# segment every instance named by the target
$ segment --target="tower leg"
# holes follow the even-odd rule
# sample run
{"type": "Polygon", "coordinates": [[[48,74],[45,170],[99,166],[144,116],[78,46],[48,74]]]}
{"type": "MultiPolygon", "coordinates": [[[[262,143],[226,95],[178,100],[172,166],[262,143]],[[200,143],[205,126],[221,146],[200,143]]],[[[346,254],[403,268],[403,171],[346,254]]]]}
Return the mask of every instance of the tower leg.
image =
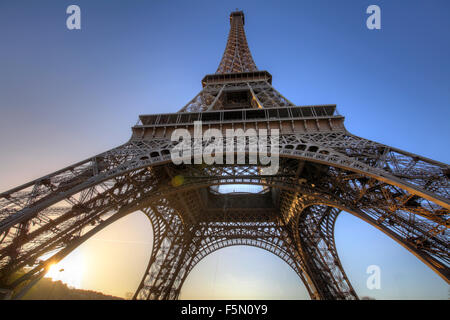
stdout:
{"type": "Polygon", "coordinates": [[[132,299],[161,300],[173,300],[178,298],[182,284],[187,276],[188,272],[197,243],[193,240],[196,230],[186,228],[177,214],[169,207],[152,207],[143,210],[150,218],[152,222],[154,233],[154,242],[152,252],[148,266],[135,294],[132,299]]]}
{"type": "Polygon", "coordinates": [[[320,299],[334,300],[335,299],[358,299],[357,295],[345,273],[338,256],[334,239],[334,228],[335,222],[340,210],[332,207],[319,205],[305,207],[300,215],[298,223],[298,242],[300,251],[309,277],[315,285],[320,299]]]}

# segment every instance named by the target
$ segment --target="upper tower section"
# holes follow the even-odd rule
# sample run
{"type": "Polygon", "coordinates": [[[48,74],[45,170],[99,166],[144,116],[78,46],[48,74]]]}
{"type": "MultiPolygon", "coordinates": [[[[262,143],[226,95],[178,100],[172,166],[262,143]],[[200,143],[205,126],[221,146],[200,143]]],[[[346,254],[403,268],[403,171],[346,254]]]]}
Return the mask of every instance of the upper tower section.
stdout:
{"type": "Polygon", "coordinates": [[[236,73],[245,72],[252,72],[258,70],[254,62],[250,51],[247,42],[244,29],[245,20],[243,11],[235,11],[230,14],[230,30],[224,54],[217,70],[216,74],[236,73]]]}

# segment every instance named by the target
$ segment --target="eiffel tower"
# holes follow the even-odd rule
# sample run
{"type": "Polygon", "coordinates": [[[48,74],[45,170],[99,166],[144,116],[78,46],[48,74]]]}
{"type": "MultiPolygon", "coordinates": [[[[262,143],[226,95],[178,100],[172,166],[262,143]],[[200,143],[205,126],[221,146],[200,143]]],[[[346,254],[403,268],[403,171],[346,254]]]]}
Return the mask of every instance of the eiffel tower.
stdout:
{"type": "MultiPolygon", "coordinates": [[[[224,53],[216,73],[207,75],[202,79],[202,90],[177,113],[148,115],[141,115],[129,141],[115,148],[0,194],[0,287],[18,298],[46,273],[50,265],[59,261],[100,230],[129,214],[139,210],[146,214],[152,225],[154,240],[148,266],[135,294],[134,299],[177,299],[184,281],[196,264],[209,254],[222,248],[238,245],[254,246],[269,251],[284,260],[300,277],[312,299],[359,299],[339,260],[334,239],[334,224],[341,211],[349,212],[383,232],[408,250],[449,283],[448,227],[450,166],[433,160],[353,135],[346,130],[343,116],[337,113],[335,105],[297,106],[273,88],[271,73],[257,69],[248,46],[244,30],[245,19],[242,10],[230,13],[230,30],[224,53]],[[173,164],[170,153],[180,141],[172,141],[171,134],[179,127],[193,132],[195,121],[202,121],[202,128],[214,128],[223,132],[227,129],[279,129],[279,169],[276,174],[266,175],[262,173],[263,164],[173,164]],[[220,190],[225,185],[255,185],[250,191],[225,193],[220,190]]],[[[248,161],[251,138],[242,153],[248,161]]]]}

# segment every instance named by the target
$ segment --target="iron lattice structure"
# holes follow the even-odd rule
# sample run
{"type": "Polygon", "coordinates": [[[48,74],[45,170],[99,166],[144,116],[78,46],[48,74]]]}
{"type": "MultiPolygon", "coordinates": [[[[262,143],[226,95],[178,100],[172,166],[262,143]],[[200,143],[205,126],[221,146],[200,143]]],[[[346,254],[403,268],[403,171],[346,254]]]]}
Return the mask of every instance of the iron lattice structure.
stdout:
{"type": "MultiPolygon", "coordinates": [[[[154,237],[152,252],[145,274],[134,296],[138,299],[176,299],[186,277],[199,261],[212,252],[228,246],[247,245],[262,248],[280,257],[298,274],[313,299],[358,299],[357,295],[343,269],[337,253],[334,238],[334,224],[341,210],[349,212],[380,230],[411,252],[448,282],[450,278],[448,247],[449,181],[450,169],[448,165],[353,135],[344,128],[344,116],[337,114],[335,105],[296,106],[272,87],[270,72],[257,70],[246,41],[244,30],[244,13],[237,11],[230,14],[231,27],[224,54],[216,73],[204,77],[201,92],[177,113],[140,116],[138,124],[132,128],[132,138],[123,145],[0,194],[0,259],[1,287],[13,290],[17,296],[42,276],[50,265],[60,260],[95,233],[124,216],[138,210],[143,211],[151,221],[154,237]],[[174,128],[192,129],[195,120],[202,120],[204,127],[224,130],[228,128],[280,129],[280,169],[276,175],[261,175],[262,164],[173,165],[169,152],[179,143],[170,140],[174,128]],[[264,186],[259,193],[219,193],[217,185],[248,184],[264,186]],[[18,270],[26,270],[20,277],[11,277],[18,270]]],[[[248,147],[256,137],[250,137],[244,153],[248,154],[248,147]]]]}

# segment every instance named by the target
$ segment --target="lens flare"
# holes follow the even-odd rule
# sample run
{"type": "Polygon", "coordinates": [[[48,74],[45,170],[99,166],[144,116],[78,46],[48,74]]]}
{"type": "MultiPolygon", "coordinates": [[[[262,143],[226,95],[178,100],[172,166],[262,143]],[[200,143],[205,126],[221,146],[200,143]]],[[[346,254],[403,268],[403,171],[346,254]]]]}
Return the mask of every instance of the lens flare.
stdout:
{"type": "Polygon", "coordinates": [[[50,278],[54,281],[61,281],[69,286],[74,288],[81,289],[84,269],[84,263],[83,258],[80,252],[75,253],[71,255],[56,264],[51,265],[45,277],[50,278]]]}

